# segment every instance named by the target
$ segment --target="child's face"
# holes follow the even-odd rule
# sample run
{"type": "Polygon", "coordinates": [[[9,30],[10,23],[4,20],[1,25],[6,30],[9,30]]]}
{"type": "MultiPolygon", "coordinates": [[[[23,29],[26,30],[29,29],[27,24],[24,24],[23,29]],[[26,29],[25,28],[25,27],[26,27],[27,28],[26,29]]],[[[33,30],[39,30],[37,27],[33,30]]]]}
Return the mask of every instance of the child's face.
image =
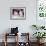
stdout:
{"type": "Polygon", "coordinates": [[[16,11],[14,11],[14,15],[18,15],[18,12],[16,11]]]}

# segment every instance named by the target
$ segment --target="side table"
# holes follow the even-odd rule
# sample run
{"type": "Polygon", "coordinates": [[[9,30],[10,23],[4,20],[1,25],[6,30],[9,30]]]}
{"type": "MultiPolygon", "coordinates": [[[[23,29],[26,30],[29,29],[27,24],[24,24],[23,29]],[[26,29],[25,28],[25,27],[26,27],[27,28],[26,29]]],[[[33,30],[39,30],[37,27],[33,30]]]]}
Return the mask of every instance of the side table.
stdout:
{"type": "Polygon", "coordinates": [[[16,42],[16,45],[14,46],[18,46],[18,33],[16,34],[17,33],[13,34],[7,33],[5,35],[5,46],[7,46],[8,42],[7,43],[7,38],[11,38],[9,37],[11,36],[16,36],[16,40],[15,38],[16,42]],[[7,37],[7,36],[8,36],[8,37],[7,37]]]}

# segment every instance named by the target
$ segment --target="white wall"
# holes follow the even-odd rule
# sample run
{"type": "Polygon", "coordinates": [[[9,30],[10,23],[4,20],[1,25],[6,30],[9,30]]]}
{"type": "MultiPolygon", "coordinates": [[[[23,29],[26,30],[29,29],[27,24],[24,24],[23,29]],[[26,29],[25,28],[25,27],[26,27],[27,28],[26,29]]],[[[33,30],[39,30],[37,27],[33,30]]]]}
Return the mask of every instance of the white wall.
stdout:
{"type": "Polygon", "coordinates": [[[0,0],[0,34],[1,34],[7,31],[8,33],[9,29],[8,31],[6,30],[12,27],[17,27],[15,26],[19,27],[19,31],[22,32],[30,32],[31,36],[32,35],[32,31],[33,32],[30,26],[33,24],[36,24],[36,0],[0,0]],[[26,7],[26,20],[10,20],[10,7],[26,7]]]}

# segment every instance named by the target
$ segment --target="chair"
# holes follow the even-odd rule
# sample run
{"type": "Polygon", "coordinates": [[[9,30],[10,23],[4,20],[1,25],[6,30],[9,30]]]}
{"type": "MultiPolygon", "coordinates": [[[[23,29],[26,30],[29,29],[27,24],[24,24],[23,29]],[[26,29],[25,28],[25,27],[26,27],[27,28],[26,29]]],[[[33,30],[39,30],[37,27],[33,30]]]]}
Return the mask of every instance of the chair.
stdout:
{"type": "Polygon", "coordinates": [[[21,42],[19,42],[19,46],[30,46],[29,37],[29,33],[21,33],[21,39],[20,37],[21,42]],[[23,42],[23,40],[24,40],[24,41],[23,42]]]}

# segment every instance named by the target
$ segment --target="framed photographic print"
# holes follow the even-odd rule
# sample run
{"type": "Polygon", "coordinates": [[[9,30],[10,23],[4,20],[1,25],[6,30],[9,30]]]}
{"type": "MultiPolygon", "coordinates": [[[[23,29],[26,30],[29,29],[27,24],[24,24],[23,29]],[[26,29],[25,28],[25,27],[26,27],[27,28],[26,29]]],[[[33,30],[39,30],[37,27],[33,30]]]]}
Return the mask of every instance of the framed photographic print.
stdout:
{"type": "Polygon", "coordinates": [[[26,19],[26,8],[24,7],[11,7],[10,10],[10,19],[13,20],[21,20],[26,19]]]}
{"type": "Polygon", "coordinates": [[[45,22],[46,24],[46,0],[37,0],[37,3],[36,6],[37,4],[36,8],[37,6],[36,10],[37,8],[36,20],[37,25],[46,25],[45,22]]]}
{"type": "Polygon", "coordinates": [[[38,0],[37,3],[37,16],[40,18],[38,19],[42,18],[40,19],[45,18],[46,18],[46,0],[38,0]]]}

